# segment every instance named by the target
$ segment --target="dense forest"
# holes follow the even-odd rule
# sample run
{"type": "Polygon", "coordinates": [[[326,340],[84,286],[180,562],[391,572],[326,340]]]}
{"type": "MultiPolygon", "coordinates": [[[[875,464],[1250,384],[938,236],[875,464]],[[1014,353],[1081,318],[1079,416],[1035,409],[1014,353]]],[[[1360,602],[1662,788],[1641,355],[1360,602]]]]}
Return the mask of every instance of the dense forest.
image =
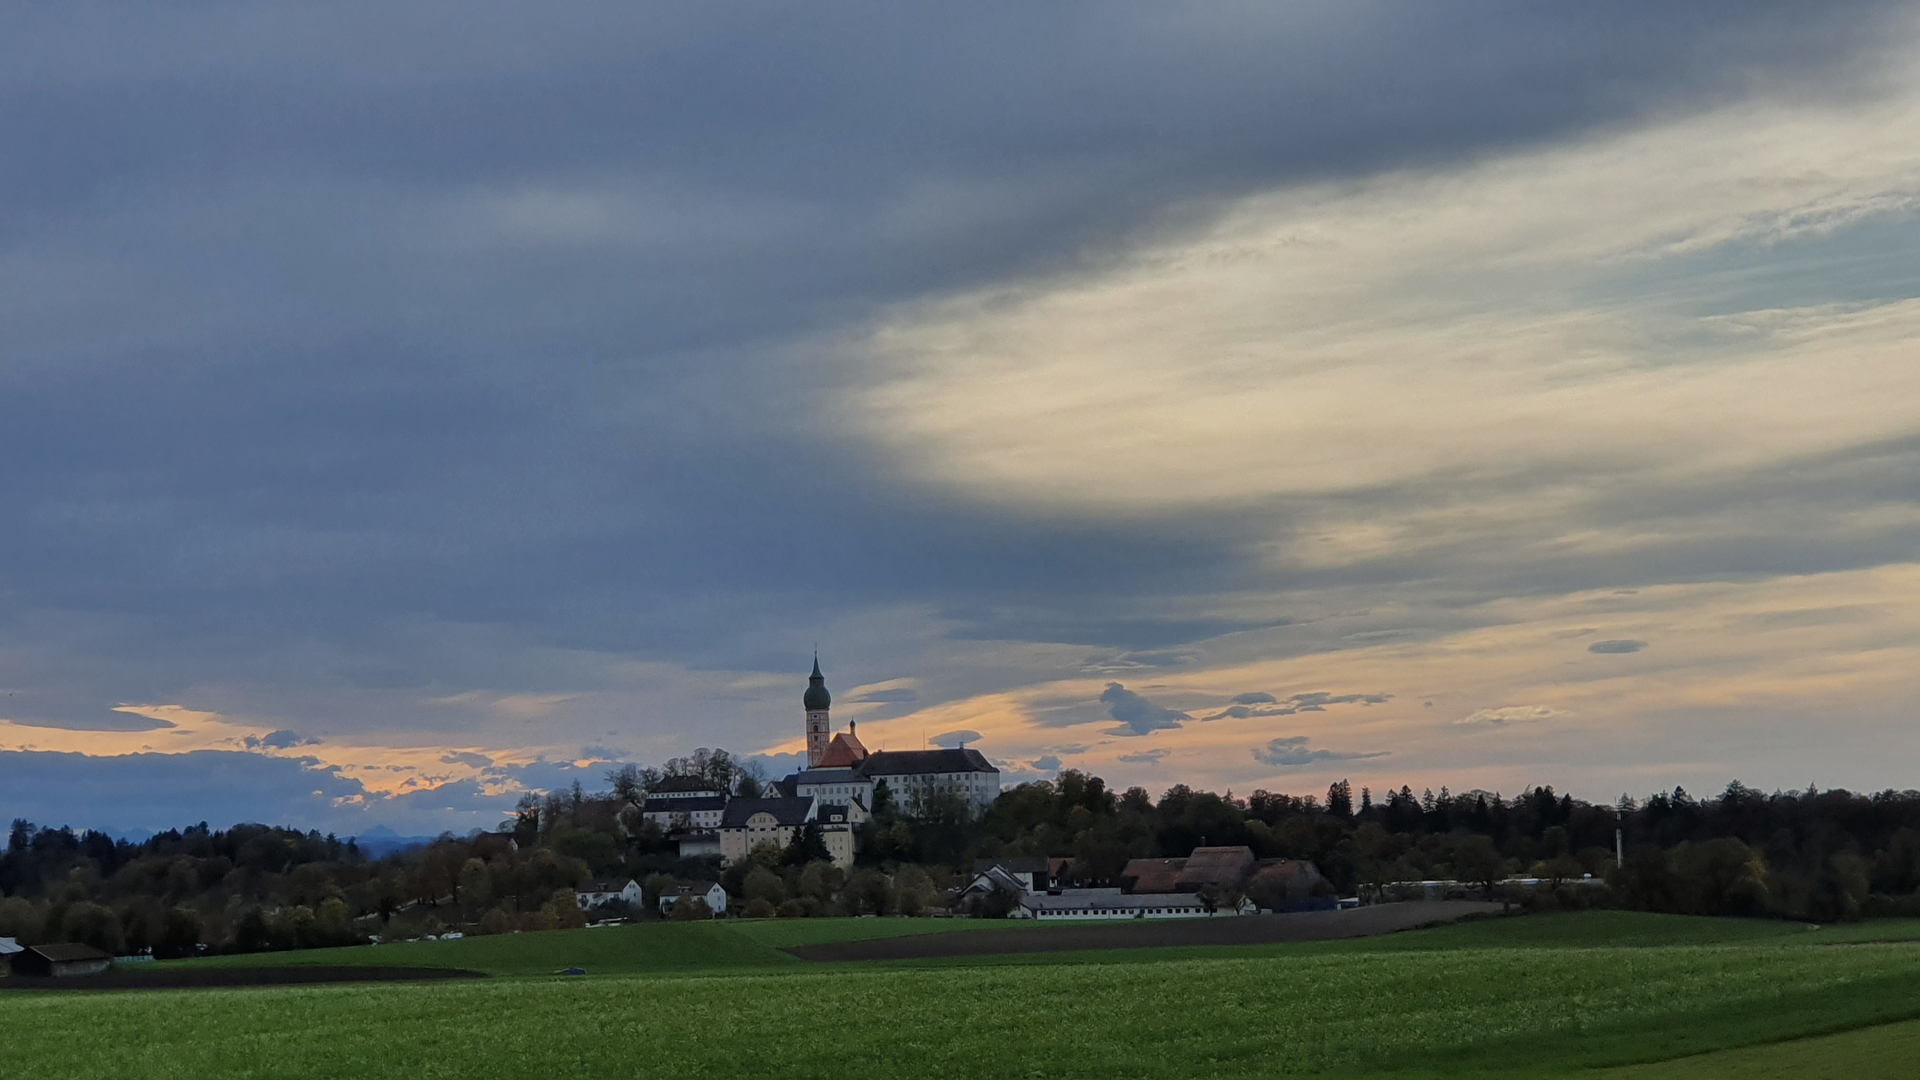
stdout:
{"type": "Polygon", "coordinates": [[[1607,806],[1586,803],[1540,786],[1509,800],[1491,792],[1374,792],[1336,783],[1323,797],[1254,792],[1243,798],[1173,786],[1156,799],[1139,787],[1115,793],[1099,778],[1072,771],[1009,789],[980,818],[938,801],[906,813],[880,794],[851,872],[826,863],[817,836],[803,832],[786,851],[763,847],[743,864],[722,869],[717,859],[681,860],[674,844],[638,814],[648,788],[662,776],[698,772],[741,792],[765,786],[721,752],[703,753],[656,770],[628,767],[608,775],[609,791],[530,794],[498,831],[453,837],[381,858],[369,858],[350,840],[263,825],[169,830],[138,843],[15,820],[0,859],[0,934],[27,942],[79,941],[123,955],[290,949],[458,932],[492,933],[582,925],[573,889],[585,881],[618,877],[644,881],[647,901],[620,916],[650,918],[653,898],[676,878],[718,880],[748,915],[919,914],[933,911],[975,857],[1038,855],[1071,857],[1070,878],[1086,884],[1113,882],[1129,857],[1182,855],[1200,845],[1249,845],[1259,857],[1311,859],[1341,894],[1390,899],[1397,883],[1447,879],[1534,907],[1607,905],[1657,911],[1834,921],[1884,914],[1920,914],[1920,792],[1759,792],[1735,782],[1715,797],[1696,799],[1682,789],[1607,806]],[[1536,885],[1501,884],[1516,875],[1541,879],[1536,885]],[[1625,850],[1624,864],[1614,864],[1616,829],[1625,850]]]}

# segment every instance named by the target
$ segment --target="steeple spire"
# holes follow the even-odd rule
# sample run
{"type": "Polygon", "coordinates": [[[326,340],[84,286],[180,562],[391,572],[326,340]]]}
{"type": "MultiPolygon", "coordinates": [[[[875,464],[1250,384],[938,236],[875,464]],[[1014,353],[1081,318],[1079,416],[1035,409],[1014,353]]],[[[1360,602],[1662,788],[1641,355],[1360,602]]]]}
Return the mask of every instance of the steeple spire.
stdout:
{"type": "Polygon", "coordinates": [[[808,680],[809,686],[804,696],[805,707],[809,712],[825,710],[830,707],[830,696],[824,685],[824,678],[816,655],[812,670],[808,680]]]}
{"type": "Polygon", "coordinates": [[[825,686],[816,651],[813,668],[808,680],[809,685],[803,696],[803,703],[806,714],[806,727],[809,768],[818,767],[827,749],[831,736],[829,713],[831,698],[825,686]]]}

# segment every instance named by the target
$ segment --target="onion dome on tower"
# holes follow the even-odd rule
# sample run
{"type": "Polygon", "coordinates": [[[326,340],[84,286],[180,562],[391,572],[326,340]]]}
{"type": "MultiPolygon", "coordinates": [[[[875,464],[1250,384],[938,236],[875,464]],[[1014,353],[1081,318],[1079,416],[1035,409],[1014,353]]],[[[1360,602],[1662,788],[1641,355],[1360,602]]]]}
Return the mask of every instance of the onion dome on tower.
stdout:
{"type": "Polygon", "coordinates": [[[804,695],[803,702],[805,710],[809,712],[829,710],[831,701],[830,695],[824,684],[824,678],[816,656],[809,680],[809,686],[804,695]]]}

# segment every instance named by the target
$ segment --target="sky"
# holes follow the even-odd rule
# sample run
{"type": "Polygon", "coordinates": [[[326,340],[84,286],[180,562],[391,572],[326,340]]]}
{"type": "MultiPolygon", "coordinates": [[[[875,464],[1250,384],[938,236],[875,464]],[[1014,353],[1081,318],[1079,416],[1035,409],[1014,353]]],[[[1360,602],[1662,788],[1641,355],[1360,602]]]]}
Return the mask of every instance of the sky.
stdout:
{"type": "Polygon", "coordinates": [[[836,707],[870,748],[973,745],[1013,784],[1077,767],[1124,786],[1323,792],[1328,784],[1515,792],[1538,783],[1598,801],[1674,788],[1920,787],[1920,6],[1912,3],[1093,3],[960,5],[395,2],[33,6],[0,23],[0,817],[125,831],[260,820],[339,832],[492,828],[521,796],[719,745],[784,774],[803,745],[800,698],[816,648],[836,707]]]}

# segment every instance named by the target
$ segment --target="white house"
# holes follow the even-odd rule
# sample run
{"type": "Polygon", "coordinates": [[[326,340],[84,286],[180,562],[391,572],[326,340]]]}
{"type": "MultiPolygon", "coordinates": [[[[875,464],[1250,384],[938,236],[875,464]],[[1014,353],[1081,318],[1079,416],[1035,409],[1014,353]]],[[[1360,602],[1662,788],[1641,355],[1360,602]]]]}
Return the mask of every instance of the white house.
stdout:
{"type": "Polygon", "coordinates": [[[685,832],[711,831],[719,827],[727,800],[718,793],[696,794],[673,793],[666,795],[649,795],[642,805],[643,816],[670,835],[685,832]]]}
{"type": "Polygon", "coordinates": [[[584,911],[618,901],[630,905],[638,905],[642,899],[642,888],[632,878],[590,882],[575,892],[579,908],[584,911]]]}
{"type": "Polygon", "coordinates": [[[711,912],[717,917],[725,914],[727,907],[727,896],[723,888],[715,882],[697,881],[677,884],[661,893],[659,904],[662,915],[669,915],[680,900],[689,897],[696,897],[704,901],[711,912]]]}

